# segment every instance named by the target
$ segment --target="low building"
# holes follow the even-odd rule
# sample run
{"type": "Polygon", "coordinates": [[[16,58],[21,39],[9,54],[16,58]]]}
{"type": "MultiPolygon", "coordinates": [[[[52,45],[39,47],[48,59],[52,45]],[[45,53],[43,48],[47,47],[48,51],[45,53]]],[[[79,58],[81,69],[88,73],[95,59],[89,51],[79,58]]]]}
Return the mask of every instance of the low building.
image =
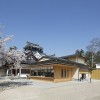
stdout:
{"type": "Polygon", "coordinates": [[[56,57],[49,56],[45,56],[43,57],[37,62],[28,61],[22,62],[21,67],[16,69],[17,68],[11,68],[10,71],[12,75],[16,75],[20,77],[27,77],[27,75],[28,75],[30,79],[44,80],[47,81],[60,82],[67,81],[85,79],[85,80],[89,78],[91,74],[91,70],[87,65],[80,63],[75,62],[73,61],[69,61],[69,60],[56,57]]]}
{"type": "Polygon", "coordinates": [[[82,65],[79,69],[79,73],[78,76],[79,74],[79,79],[82,79],[80,78],[85,79],[86,79],[86,80],[90,78],[91,76],[90,72],[92,69],[88,67],[90,66],[87,66],[85,57],[77,54],[72,54],[74,55],[70,55],[61,57],[61,58],[71,61],[85,65],[85,67],[82,67],[82,65]],[[91,69],[91,70],[90,71],[90,69],[91,69]]]}
{"type": "Polygon", "coordinates": [[[100,68],[100,63],[98,63],[97,65],[96,63],[96,68],[100,68]]]}
{"type": "Polygon", "coordinates": [[[47,80],[57,82],[67,81],[85,79],[89,79],[89,78],[91,75],[91,70],[87,65],[80,63],[76,63],[78,62],[71,61],[67,59],[65,59],[54,57],[43,57],[41,60],[41,61],[35,63],[30,65],[30,78],[32,79],[47,80]]]}

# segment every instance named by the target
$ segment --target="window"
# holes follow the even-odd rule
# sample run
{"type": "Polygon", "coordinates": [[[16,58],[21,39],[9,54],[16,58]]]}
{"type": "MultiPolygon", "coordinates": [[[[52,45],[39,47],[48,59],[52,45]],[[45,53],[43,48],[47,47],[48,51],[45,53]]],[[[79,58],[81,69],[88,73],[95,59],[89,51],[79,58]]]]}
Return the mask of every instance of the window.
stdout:
{"type": "Polygon", "coordinates": [[[61,76],[63,79],[63,68],[61,71],[61,76]]]}
{"type": "Polygon", "coordinates": [[[50,77],[54,77],[54,71],[53,67],[48,67],[50,68],[46,67],[42,67],[38,69],[37,68],[32,70],[31,71],[31,75],[34,76],[39,76],[50,77]]]}
{"type": "Polygon", "coordinates": [[[69,76],[69,70],[65,69],[61,69],[61,78],[68,78],[69,76]]]}
{"type": "Polygon", "coordinates": [[[64,78],[66,78],[66,69],[64,69],[64,78]]]}
{"type": "Polygon", "coordinates": [[[29,74],[30,72],[30,70],[28,69],[21,69],[21,73],[24,74],[29,74]]]}
{"type": "Polygon", "coordinates": [[[69,79],[69,70],[67,70],[67,76],[69,79]]]}

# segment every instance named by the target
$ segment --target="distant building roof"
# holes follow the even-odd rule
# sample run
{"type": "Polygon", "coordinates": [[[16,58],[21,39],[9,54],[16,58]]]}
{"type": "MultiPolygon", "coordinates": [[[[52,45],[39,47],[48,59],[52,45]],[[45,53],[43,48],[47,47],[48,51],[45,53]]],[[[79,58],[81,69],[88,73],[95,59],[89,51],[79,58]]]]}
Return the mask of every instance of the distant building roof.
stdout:
{"type": "Polygon", "coordinates": [[[32,42],[27,42],[26,46],[24,48],[25,50],[29,49],[27,50],[36,50],[42,52],[43,52],[43,48],[41,47],[37,44],[31,43],[32,42]]]}

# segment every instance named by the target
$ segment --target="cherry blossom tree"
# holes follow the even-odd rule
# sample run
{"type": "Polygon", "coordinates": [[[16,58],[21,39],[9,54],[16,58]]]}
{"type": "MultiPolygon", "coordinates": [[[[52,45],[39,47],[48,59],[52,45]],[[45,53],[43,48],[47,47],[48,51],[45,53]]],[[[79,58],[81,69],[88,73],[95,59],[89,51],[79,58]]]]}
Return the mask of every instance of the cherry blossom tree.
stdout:
{"type": "Polygon", "coordinates": [[[5,47],[6,42],[7,42],[11,40],[13,36],[7,36],[9,37],[1,38],[0,39],[0,66],[1,66],[5,65],[6,61],[6,57],[7,53],[5,47]]]}
{"type": "Polygon", "coordinates": [[[26,56],[24,52],[20,50],[17,50],[16,47],[11,47],[9,51],[7,53],[7,61],[10,65],[11,62],[13,64],[15,68],[20,68],[20,66],[21,62],[26,60],[26,56]]]}

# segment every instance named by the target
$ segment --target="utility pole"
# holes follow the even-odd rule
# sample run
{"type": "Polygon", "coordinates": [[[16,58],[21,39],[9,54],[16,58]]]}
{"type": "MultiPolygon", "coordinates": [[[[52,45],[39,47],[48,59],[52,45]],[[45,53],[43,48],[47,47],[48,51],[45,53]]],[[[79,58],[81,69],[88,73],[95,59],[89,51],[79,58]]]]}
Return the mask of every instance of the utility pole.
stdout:
{"type": "Polygon", "coordinates": [[[92,59],[91,64],[93,69],[93,64],[94,60],[93,51],[92,53],[92,59]]]}

